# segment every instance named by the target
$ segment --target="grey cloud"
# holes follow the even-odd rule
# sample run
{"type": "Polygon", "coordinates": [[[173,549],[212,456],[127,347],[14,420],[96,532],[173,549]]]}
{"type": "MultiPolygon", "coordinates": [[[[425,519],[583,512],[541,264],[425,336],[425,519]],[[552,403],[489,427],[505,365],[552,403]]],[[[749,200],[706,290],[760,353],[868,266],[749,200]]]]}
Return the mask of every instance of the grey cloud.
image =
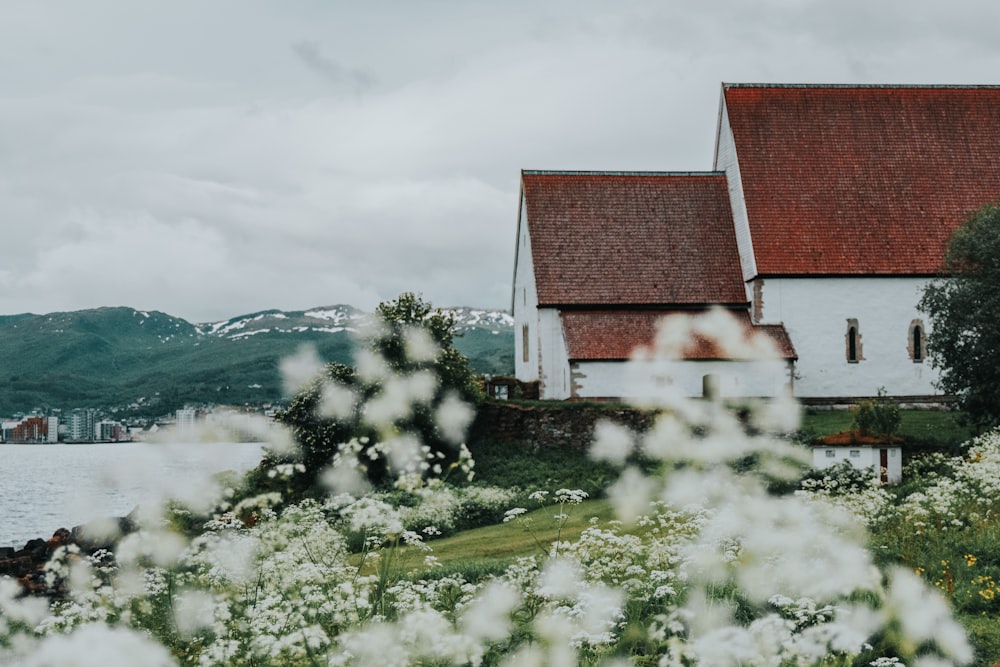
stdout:
{"type": "Polygon", "coordinates": [[[0,115],[5,132],[0,149],[0,217],[10,254],[0,273],[0,314],[118,304],[165,311],[200,322],[272,307],[294,309],[340,302],[368,308],[405,290],[419,291],[436,304],[509,307],[519,169],[706,169],[711,167],[721,81],[826,81],[991,83],[1000,67],[991,31],[1000,7],[987,2],[763,0],[703,3],[579,0],[490,3],[276,3],[258,0],[227,4],[177,0],[154,15],[117,0],[96,0],[85,8],[68,0],[45,0],[87,20],[87,32],[48,24],[42,10],[32,22],[13,14],[0,25],[0,115]],[[240,30],[218,31],[233,18],[226,7],[240,6],[240,30]],[[24,57],[44,50],[45,62],[24,57]]]}
{"type": "Polygon", "coordinates": [[[292,44],[291,48],[306,66],[330,82],[336,84],[348,84],[359,90],[366,89],[374,83],[373,77],[364,70],[346,67],[325,55],[322,51],[319,44],[313,41],[304,40],[292,44]]]}

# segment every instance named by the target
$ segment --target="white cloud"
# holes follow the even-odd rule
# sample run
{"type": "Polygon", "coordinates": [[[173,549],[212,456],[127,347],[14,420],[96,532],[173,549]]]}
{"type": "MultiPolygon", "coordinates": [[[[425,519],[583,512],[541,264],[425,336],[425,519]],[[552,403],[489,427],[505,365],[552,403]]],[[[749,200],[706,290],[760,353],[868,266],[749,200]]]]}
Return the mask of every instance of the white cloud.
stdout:
{"type": "Polygon", "coordinates": [[[4,220],[5,267],[0,274],[0,313],[70,309],[115,304],[163,310],[198,322],[266,308],[301,308],[340,303],[369,307],[404,290],[418,291],[438,305],[508,306],[520,168],[705,170],[711,166],[720,81],[989,83],[1000,68],[988,20],[1000,18],[1000,6],[963,0],[944,6],[928,2],[729,2],[676,5],[635,0],[615,4],[587,1],[355,5],[181,0],[152,10],[118,0],[43,0],[7,13],[0,30],[0,220],[4,220]]]}

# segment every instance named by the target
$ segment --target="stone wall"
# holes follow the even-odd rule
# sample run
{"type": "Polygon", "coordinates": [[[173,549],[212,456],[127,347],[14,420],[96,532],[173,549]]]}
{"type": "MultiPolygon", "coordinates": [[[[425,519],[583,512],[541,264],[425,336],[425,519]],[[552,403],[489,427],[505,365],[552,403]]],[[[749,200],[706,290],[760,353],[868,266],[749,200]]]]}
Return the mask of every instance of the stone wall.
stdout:
{"type": "Polygon", "coordinates": [[[517,441],[531,443],[538,446],[568,448],[585,452],[590,444],[596,422],[603,419],[621,424],[639,432],[646,430],[653,422],[655,414],[626,407],[554,402],[550,405],[529,405],[496,401],[486,401],[480,407],[470,433],[471,440],[517,441]]]}

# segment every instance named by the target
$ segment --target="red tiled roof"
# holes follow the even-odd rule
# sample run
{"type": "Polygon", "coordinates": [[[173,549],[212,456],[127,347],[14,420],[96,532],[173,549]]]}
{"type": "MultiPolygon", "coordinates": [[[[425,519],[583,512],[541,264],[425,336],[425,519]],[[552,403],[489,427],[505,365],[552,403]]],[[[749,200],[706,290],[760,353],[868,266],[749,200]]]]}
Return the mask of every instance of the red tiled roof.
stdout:
{"type": "MultiPolygon", "coordinates": [[[[652,310],[573,310],[560,313],[568,350],[568,357],[572,360],[629,360],[636,348],[652,346],[661,320],[666,317],[692,317],[698,313],[689,311],[652,310]]],[[[747,338],[753,333],[761,333],[770,337],[781,357],[787,359],[796,359],[797,355],[787,333],[782,325],[754,326],[747,311],[730,311],[743,328],[747,338]]],[[[727,355],[715,341],[697,335],[683,351],[681,358],[692,360],[717,360],[733,358],[731,354],[727,355]]]]}
{"type": "Polygon", "coordinates": [[[636,172],[617,173],[524,171],[522,185],[530,237],[539,305],[653,305],[734,304],[746,302],[725,176],[720,173],[682,174],[636,172]]]}
{"type": "Polygon", "coordinates": [[[758,273],[762,275],[855,274],[931,275],[940,270],[951,232],[982,205],[997,201],[1000,191],[1000,87],[807,86],[726,85],[722,93],[734,136],[758,273]]]}

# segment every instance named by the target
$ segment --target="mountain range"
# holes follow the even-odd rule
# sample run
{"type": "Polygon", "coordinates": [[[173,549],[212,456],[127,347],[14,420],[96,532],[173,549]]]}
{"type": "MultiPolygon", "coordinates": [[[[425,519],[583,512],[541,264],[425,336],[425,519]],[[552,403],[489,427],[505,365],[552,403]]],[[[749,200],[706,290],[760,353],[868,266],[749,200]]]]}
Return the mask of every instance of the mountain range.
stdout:
{"type": "MultiPolygon", "coordinates": [[[[296,353],[303,344],[313,345],[323,361],[352,364],[357,334],[373,316],[352,306],[336,305],[301,311],[267,310],[212,323],[196,324],[160,312],[111,307],[43,315],[27,314],[0,316],[0,415],[7,416],[36,409],[92,407],[145,416],[157,416],[188,404],[257,405],[284,400],[279,371],[280,359],[296,353]]],[[[513,319],[505,312],[461,307],[441,310],[455,315],[456,348],[465,355],[476,373],[509,374],[513,372],[513,319]]]]}

